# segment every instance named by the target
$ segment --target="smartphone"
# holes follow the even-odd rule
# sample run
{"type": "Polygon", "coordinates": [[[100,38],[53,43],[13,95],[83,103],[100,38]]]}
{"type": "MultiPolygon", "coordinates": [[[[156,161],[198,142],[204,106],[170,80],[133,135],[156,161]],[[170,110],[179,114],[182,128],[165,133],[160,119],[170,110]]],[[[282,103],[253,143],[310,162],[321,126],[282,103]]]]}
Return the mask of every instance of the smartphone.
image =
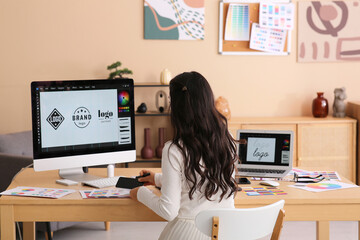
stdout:
{"type": "Polygon", "coordinates": [[[135,178],[119,177],[119,179],[117,183],[116,182],[116,186],[117,188],[121,188],[132,189],[141,186],[143,186],[144,183],[142,182],[140,182],[135,178]]]}

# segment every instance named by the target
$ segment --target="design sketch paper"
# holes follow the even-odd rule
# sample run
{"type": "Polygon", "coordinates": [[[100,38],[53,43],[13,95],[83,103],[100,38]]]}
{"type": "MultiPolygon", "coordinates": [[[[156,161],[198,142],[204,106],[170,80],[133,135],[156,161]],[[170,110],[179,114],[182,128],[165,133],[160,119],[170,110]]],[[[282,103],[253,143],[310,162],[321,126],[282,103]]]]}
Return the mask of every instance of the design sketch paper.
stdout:
{"type": "Polygon", "coordinates": [[[283,52],[284,50],[286,36],[287,30],[281,29],[276,29],[264,28],[260,27],[260,25],[256,23],[253,23],[252,26],[251,36],[250,43],[250,48],[253,49],[268,52],[283,52]]]}
{"type": "Polygon", "coordinates": [[[22,196],[38,197],[55,198],[60,198],[64,196],[72,193],[76,191],[76,190],[65,189],[49,188],[29,187],[20,186],[0,193],[1,195],[22,196]]]}
{"type": "Polygon", "coordinates": [[[342,189],[349,188],[358,187],[357,185],[344,183],[343,182],[333,181],[321,181],[323,182],[305,184],[303,185],[297,184],[288,186],[292,187],[309,191],[314,192],[321,192],[325,191],[342,189]]]}
{"type": "Polygon", "coordinates": [[[230,4],[229,7],[226,19],[225,34],[225,40],[240,41],[249,41],[250,30],[249,13],[249,5],[243,4],[230,4]]]}
{"type": "Polygon", "coordinates": [[[265,2],[261,2],[260,5],[260,11],[259,22],[261,27],[281,29],[286,29],[291,30],[293,29],[294,21],[294,4],[290,3],[286,4],[272,3],[265,2]]]}

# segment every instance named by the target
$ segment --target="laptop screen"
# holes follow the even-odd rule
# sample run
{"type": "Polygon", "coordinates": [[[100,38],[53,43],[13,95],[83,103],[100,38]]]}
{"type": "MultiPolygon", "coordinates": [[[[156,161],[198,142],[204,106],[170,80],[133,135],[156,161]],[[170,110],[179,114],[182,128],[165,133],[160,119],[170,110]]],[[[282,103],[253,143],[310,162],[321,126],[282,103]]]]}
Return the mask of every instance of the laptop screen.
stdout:
{"type": "Polygon", "coordinates": [[[242,166],[246,165],[273,166],[284,166],[284,167],[292,165],[292,142],[293,140],[291,131],[270,131],[248,130],[238,130],[237,135],[237,139],[240,140],[240,144],[238,146],[238,153],[242,166]]]}

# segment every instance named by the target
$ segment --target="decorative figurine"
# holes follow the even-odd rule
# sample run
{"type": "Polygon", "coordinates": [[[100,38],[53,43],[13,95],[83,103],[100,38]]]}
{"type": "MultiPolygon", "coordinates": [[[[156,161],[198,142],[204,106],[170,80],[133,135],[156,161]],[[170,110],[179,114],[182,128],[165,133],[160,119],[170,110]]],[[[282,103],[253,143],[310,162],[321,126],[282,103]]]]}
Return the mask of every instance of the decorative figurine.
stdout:
{"type": "Polygon", "coordinates": [[[343,118],[345,117],[345,112],[346,106],[344,102],[347,96],[346,95],[345,88],[343,87],[341,88],[336,88],[334,91],[334,97],[333,111],[333,115],[334,117],[343,118]]]}
{"type": "Polygon", "coordinates": [[[227,100],[227,99],[221,96],[217,98],[215,102],[215,108],[225,117],[229,120],[231,117],[231,113],[228,101],[227,100]]]}
{"type": "Polygon", "coordinates": [[[139,113],[146,113],[147,109],[147,107],[145,103],[142,103],[138,106],[137,111],[139,113]]]}
{"type": "Polygon", "coordinates": [[[168,102],[166,101],[168,101],[166,92],[165,92],[161,90],[160,90],[156,93],[156,97],[155,102],[157,110],[159,110],[160,113],[162,113],[167,110],[167,106],[168,102]]]}

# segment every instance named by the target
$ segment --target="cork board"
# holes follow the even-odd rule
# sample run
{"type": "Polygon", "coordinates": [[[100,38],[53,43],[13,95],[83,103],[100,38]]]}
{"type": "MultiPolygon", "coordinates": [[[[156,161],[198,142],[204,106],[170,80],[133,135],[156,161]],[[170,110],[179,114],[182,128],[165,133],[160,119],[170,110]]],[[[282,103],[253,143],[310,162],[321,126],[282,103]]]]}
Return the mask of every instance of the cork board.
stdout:
{"type": "MultiPolygon", "coordinates": [[[[250,25],[250,30],[253,23],[259,23],[259,5],[260,5],[258,1],[239,1],[233,0],[235,1],[220,1],[219,14],[219,53],[225,55],[289,55],[290,51],[290,46],[291,38],[290,40],[291,32],[292,31],[288,31],[287,36],[285,42],[284,51],[280,53],[272,52],[265,52],[257,50],[250,49],[250,41],[230,41],[224,40],[225,33],[224,28],[225,30],[226,19],[228,11],[229,5],[231,3],[241,3],[249,5],[250,25]]],[[[282,3],[288,3],[288,1],[282,3]]]]}

